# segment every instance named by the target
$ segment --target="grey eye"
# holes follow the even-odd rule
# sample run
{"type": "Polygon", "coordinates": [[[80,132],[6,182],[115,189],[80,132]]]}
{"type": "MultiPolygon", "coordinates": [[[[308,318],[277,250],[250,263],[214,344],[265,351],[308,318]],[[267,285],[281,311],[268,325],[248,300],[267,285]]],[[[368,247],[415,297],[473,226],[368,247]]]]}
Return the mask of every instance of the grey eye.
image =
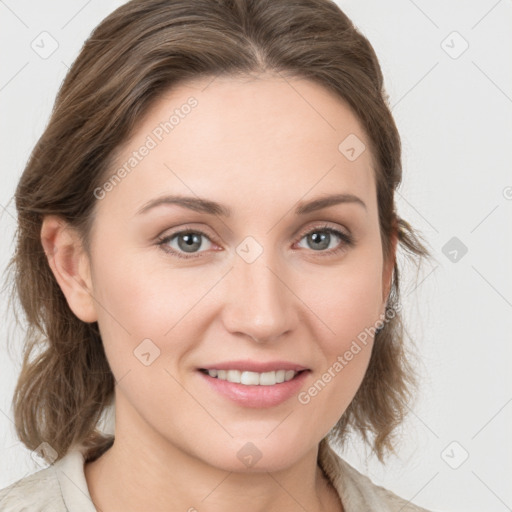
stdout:
{"type": "Polygon", "coordinates": [[[208,247],[205,248],[204,245],[212,244],[205,235],[199,232],[183,232],[172,235],[166,242],[173,250],[180,252],[191,253],[200,252],[199,249],[207,249],[208,247]],[[208,242],[205,244],[205,239],[208,242]],[[177,243],[177,245],[172,245],[177,243]]]}

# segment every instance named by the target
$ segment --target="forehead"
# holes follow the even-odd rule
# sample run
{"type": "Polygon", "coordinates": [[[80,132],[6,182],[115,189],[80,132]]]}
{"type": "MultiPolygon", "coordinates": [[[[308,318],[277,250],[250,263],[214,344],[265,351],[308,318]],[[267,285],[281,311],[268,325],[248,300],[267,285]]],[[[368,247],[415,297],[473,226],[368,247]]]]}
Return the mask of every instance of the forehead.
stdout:
{"type": "Polygon", "coordinates": [[[139,122],[129,140],[118,150],[110,174],[124,167],[123,179],[109,194],[110,199],[123,195],[135,209],[157,194],[170,193],[193,194],[236,205],[236,200],[242,198],[240,206],[248,207],[247,200],[275,202],[276,198],[291,205],[307,194],[314,196],[328,192],[350,192],[364,197],[368,204],[375,192],[373,162],[368,138],[359,121],[346,102],[316,83],[301,78],[283,78],[273,75],[261,75],[256,77],[209,77],[183,83],[169,90],[158,99],[139,122]]]}

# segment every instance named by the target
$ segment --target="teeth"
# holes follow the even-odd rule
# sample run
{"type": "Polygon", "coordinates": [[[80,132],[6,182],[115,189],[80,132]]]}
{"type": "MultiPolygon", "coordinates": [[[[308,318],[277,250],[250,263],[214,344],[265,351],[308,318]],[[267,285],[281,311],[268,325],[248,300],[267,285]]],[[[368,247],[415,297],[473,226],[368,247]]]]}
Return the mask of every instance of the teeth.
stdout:
{"type": "Polygon", "coordinates": [[[234,383],[238,383],[246,385],[258,385],[269,386],[288,381],[294,378],[298,372],[291,370],[279,370],[260,373],[248,371],[230,370],[220,370],[212,369],[208,371],[209,376],[234,383]]]}
{"type": "Polygon", "coordinates": [[[276,372],[275,371],[271,371],[269,372],[265,372],[260,374],[259,377],[259,384],[262,385],[275,385],[277,382],[276,376],[276,372]]]}
{"type": "Polygon", "coordinates": [[[276,381],[277,383],[281,383],[284,382],[285,378],[286,371],[284,370],[279,370],[277,371],[276,372],[276,381]]]}
{"type": "Polygon", "coordinates": [[[228,380],[230,382],[236,383],[240,383],[241,373],[239,370],[228,370],[226,380],[228,380]]]}
{"type": "Polygon", "coordinates": [[[256,373],[257,372],[244,371],[243,373],[242,371],[240,383],[246,385],[259,385],[260,383],[260,374],[256,373]]]}
{"type": "Polygon", "coordinates": [[[291,380],[294,376],[296,372],[295,372],[292,370],[287,370],[285,373],[285,378],[284,376],[285,381],[291,380]]]}

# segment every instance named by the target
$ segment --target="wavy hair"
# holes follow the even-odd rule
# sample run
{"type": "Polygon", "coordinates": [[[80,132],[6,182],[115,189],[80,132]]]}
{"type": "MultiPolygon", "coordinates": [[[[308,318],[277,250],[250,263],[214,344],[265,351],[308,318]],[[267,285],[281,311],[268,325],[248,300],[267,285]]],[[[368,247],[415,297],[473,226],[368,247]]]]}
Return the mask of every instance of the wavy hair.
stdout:
{"type": "MultiPolygon", "coordinates": [[[[372,46],[332,0],[132,0],[111,13],[92,31],[60,87],[48,124],[31,153],[14,195],[18,218],[15,253],[9,264],[12,287],[11,303],[18,300],[26,323],[22,366],[13,399],[16,434],[31,451],[47,441],[61,459],[75,442],[88,446],[86,460],[94,460],[112,444],[113,437],[99,430],[97,422],[114,397],[115,381],[105,355],[97,323],[84,323],[72,313],[50,267],[40,239],[42,220],[48,214],[58,215],[80,231],[86,247],[96,201],[94,190],[105,181],[117,150],[136,128],[137,123],[161,95],[180,82],[201,77],[268,72],[313,80],[346,102],[362,124],[368,136],[374,161],[382,248],[385,260],[391,256],[391,237],[398,236],[398,249],[415,260],[430,256],[418,233],[395,212],[394,193],[402,178],[400,137],[390,110],[378,59],[372,46]]],[[[406,347],[399,306],[399,270],[396,258],[387,309],[395,313],[377,334],[366,373],[357,394],[328,436],[343,445],[350,430],[358,432],[380,459],[394,450],[393,433],[403,420],[418,381],[406,347]]]]}

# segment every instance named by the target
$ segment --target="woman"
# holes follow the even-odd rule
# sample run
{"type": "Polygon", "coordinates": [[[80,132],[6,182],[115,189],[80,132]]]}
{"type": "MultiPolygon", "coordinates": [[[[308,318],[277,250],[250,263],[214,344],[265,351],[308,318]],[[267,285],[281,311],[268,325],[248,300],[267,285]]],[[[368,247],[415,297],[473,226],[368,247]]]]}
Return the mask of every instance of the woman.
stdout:
{"type": "Polygon", "coordinates": [[[22,442],[52,465],[11,485],[0,493],[1,510],[138,511],[209,510],[306,510],[310,511],[425,510],[372,483],[336,454],[330,445],[342,447],[351,429],[361,435],[382,462],[394,447],[392,434],[402,421],[416,381],[403,345],[399,298],[398,245],[420,258],[429,254],[409,224],[394,212],[394,191],[401,181],[400,139],[386,101],[381,71],[372,47],[334,3],[328,0],[181,0],[141,0],[129,2],[107,17],[90,36],[61,86],[50,122],[33,152],[15,193],[19,220],[17,251],[12,262],[16,289],[28,321],[25,358],[13,400],[17,433],[22,442]],[[115,432],[103,432],[98,425],[109,405],[115,406],[115,432]]]}

